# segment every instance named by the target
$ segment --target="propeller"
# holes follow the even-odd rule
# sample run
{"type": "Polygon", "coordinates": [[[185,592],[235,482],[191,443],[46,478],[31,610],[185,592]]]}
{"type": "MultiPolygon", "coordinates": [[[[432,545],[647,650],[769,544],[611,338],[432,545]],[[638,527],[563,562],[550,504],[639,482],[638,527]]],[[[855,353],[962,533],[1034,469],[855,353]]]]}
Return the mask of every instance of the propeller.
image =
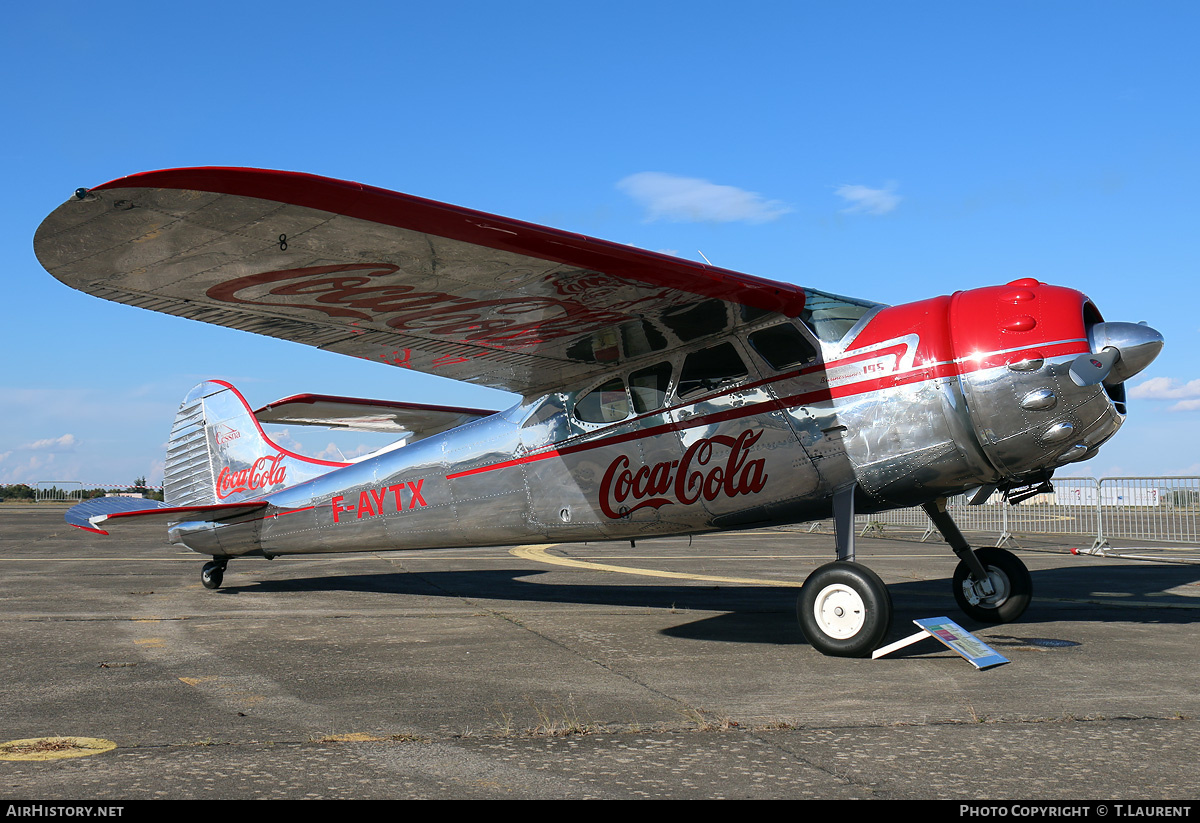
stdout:
{"type": "Polygon", "coordinates": [[[1096,385],[1104,381],[1120,358],[1120,351],[1114,347],[1107,347],[1103,351],[1094,354],[1089,352],[1078,356],[1072,363],[1069,370],[1070,377],[1075,384],[1081,387],[1096,385]]]}
{"type": "Polygon", "coordinates": [[[1104,383],[1111,386],[1122,383],[1140,372],[1154,360],[1163,346],[1163,337],[1159,332],[1144,323],[1102,322],[1093,325],[1087,332],[1092,351],[1078,356],[1072,363],[1069,370],[1070,377],[1075,384],[1082,387],[1104,383]]]}

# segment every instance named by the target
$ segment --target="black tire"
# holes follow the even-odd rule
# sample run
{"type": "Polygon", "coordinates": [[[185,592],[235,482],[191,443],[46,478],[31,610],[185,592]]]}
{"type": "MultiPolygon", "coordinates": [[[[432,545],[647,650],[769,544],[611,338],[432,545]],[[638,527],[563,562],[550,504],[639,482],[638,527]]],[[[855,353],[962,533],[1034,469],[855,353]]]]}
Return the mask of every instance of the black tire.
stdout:
{"type": "Polygon", "coordinates": [[[1031,601],[1032,589],[1032,579],[1027,567],[1017,556],[1007,550],[996,548],[980,548],[975,553],[987,572],[996,593],[988,598],[975,589],[975,581],[966,562],[960,562],[956,569],[953,580],[953,594],[961,610],[971,618],[982,623],[1007,623],[1017,620],[1025,611],[1031,601]]]}
{"type": "Polygon", "coordinates": [[[803,633],[813,647],[824,654],[839,657],[866,657],[879,646],[889,631],[892,617],[892,603],[886,586],[873,571],[857,563],[838,561],[819,567],[805,580],[797,605],[797,615],[803,633]]]}
{"type": "Polygon", "coordinates": [[[204,587],[210,589],[216,589],[220,587],[223,579],[224,566],[215,562],[209,562],[204,565],[202,569],[201,580],[204,587]]]}

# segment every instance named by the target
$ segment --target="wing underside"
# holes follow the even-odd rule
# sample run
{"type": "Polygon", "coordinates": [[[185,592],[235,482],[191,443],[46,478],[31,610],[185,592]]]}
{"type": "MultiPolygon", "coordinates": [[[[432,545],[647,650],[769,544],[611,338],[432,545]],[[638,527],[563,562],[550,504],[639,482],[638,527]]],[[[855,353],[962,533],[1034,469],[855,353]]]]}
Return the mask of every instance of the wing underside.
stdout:
{"type": "Polygon", "coordinates": [[[260,423],[319,426],[356,431],[409,435],[409,441],[413,442],[497,412],[489,410],[306,394],[282,399],[255,411],[254,415],[260,423]]]}
{"type": "Polygon", "coordinates": [[[187,169],[144,173],[79,192],[44,221],[34,240],[41,264],[67,285],[109,300],[289,340],[369,360],[526,394],[585,381],[628,360],[722,332],[772,312],[795,316],[803,306],[803,289],[658,254],[356,184],[300,174],[243,169],[187,169]]]}

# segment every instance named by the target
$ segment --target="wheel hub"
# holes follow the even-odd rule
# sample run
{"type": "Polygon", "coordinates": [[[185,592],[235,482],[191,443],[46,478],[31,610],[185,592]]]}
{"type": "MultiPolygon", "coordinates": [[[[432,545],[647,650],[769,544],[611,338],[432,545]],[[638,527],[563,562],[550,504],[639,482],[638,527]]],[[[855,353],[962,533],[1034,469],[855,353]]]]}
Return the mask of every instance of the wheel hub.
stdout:
{"type": "Polygon", "coordinates": [[[822,589],[816,597],[813,608],[815,620],[821,628],[828,636],[838,639],[845,639],[853,637],[862,629],[866,618],[866,610],[862,598],[854,589],[842,584],[833,584],[822,589]]]}
{"type": "Polygon", "coordinates": [[[985,594],[980,583],[973,578],[967,578],[963,584],[964,595],[970,604],[976,606],[982,605],[986,607],[996,608],[1003,604],[1008,598],[1010,590],[1010,584],[1007,576],[1001,570],[989,565],[986,569],[994,593],[990,595],[985,594]]]}

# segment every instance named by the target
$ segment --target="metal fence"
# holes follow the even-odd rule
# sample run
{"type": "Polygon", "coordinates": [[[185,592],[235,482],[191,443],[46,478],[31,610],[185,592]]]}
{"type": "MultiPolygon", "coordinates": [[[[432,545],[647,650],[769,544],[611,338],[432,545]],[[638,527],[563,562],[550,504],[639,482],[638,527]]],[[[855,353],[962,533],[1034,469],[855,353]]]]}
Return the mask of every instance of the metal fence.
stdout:
{"type": "Polygon", "coordinates": [[[127,496],[143,496],[144,492],[162,491],[162,486],[138,486],[118,484],[100,484],[77,481],[59,480],[55,481],[38,481],[33,485],[34,502],[42,503],[79,502],[90,493],[94,496],[97,490],[104,489],[106,493],[127,496]]]}
{"type": "Polygon", "coordinates": [[[1109,538],[1130,538],[1160,541],[1194,543],[1200,536],[1200,477],[1165,478],[1137,477],[1101,479],[1098,484],[1098,508],[1100,515],[1099,539],[1105,541],[1109,538]]]}
{"type": "Polygon", "coordinates": [[[81,500],[84,492],[83,483],[78,481],[63,481],[37,481],[34,488],[35,502],[64,502],[81,500]]]}
{"type": "MultiPolygon", "coordinates": [[[[997,546],[1013,541],[1018,537],[1057,534],[1092,536],[1092,550],[1099,550],[1113,539],[1193,543],[1200,542],[1200,477],[1115,477],[1111,478],[1062,478],[1053,481],[1054,491],[1036,496],[1015,506],[1004,502],[997,493],[980,505],[970,506],[965,495],[949,499],[947,509],[961,530],[975,533],[994,534],[997,546]]],[[[884,532],[886,526],[924,529],[922,541],[937,534],[920,507],[860,516],[856,521],[861,533],[884,532]]]]}

